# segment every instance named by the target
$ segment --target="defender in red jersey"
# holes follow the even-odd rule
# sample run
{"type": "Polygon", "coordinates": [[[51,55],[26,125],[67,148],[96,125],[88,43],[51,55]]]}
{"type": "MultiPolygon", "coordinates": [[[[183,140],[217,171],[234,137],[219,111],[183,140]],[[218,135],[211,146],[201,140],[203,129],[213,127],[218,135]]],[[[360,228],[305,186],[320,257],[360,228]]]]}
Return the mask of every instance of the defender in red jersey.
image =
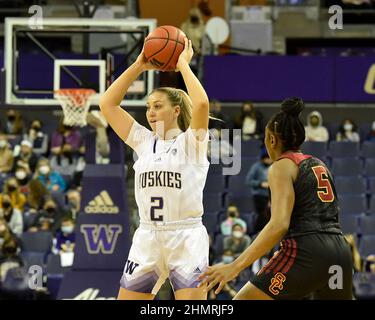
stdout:
{"type": "Polygon", "coordinates": [[[219,284],[216,293],[220,292],[224,285],[236,277],[239,273],[268,252],[280,241],[280,248],[269,262],[259,271],[255,277],[240,290],[234,299],[300,299],[310,297],[317,299],[352,299],[352,260],[350,248],[341,231],[338,217],[339,209],[337,197],[331,174],[324,163],[311,155],[305,155],[300,152],[300,147],[305,139],[304,126],[298,117],[305,105],[300,98],[291,98],[283,101],[281,111],[272,117],[266,128],[265,143],[270,157],[274,162],[269,171],[269,183],[271,194],[271,219],[250,246],[231,264],[211,266],[201,277],[201,284],[208,284],[207,291],[219,284]]]}

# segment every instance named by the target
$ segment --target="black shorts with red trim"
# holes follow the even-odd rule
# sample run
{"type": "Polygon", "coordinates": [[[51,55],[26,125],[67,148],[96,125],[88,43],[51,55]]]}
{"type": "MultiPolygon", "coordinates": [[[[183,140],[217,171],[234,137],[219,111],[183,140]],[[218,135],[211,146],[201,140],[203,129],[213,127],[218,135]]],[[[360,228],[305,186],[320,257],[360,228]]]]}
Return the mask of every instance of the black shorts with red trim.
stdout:
{"type": "Polygon", "coordinates": [[[352,299],[352,256],[350,247],[343,235],[338,234],[318,233],[284,239],[281,243],[280,250],[276,252],[272,258],[256,275],[251,281],[252,284],[274,299],[302,299],[306,298],[321,299],[352,299]]]}

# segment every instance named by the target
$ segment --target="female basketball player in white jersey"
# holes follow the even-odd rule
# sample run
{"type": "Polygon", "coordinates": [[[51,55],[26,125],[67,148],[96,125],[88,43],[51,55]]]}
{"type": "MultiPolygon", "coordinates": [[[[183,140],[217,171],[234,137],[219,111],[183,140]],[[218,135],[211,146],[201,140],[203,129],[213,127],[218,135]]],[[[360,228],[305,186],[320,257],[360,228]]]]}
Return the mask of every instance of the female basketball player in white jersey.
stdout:
{"type": "Polygon", "coordinates": [[[185,47],[178,60],[177,69],[181,73],[187,88],[188,94],[181,90],[172,88],[160,88],[153,91],[148,97],[146,116],[152,130],[143,127],[127,112],[119,106],[131,83],[144,71],[154,69],[152,65],[146,61],[142,52],[137,59],[107,90],[100,99],[100,108],[109,123],[119,137],[137,153],[138,159],[134,164],[135,176],[135,195],[140,217],[140,226],[134,234],[133,241],[120,283],[119,299],[153,299],[164,282],[168,277],[173,287],[176,299],[207,299],[203,288],[197,288],[199,275],[207,269],[209,246],[207,232],[200,219],[203,213],[202,196],[209,165],[207,158],[209,103],[205,90],[190,68],[189,63],[193,55],[192,42],[185,38],[185,47]]]}

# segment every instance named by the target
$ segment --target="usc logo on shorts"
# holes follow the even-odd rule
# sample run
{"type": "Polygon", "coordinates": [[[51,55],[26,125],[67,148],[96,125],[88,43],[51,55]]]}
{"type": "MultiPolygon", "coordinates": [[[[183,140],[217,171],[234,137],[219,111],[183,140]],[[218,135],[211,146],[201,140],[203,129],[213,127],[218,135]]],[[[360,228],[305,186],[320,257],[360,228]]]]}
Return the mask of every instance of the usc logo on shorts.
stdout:
{"type": "Polygon", "coordinates": [[[283,288],[283,284],[286,280],[286,278],[282,273],[278,272],[271,280],[271,284],[269,287],[269,291],[274,295],[278,295],[283,288]]]}

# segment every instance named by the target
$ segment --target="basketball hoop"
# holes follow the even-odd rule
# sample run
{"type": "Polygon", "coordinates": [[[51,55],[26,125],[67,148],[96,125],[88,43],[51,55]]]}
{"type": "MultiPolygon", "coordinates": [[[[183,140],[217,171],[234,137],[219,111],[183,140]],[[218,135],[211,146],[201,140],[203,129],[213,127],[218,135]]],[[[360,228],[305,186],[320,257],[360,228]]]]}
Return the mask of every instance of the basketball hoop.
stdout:
{"type": "Polygon", "coordinates": [[[55,91],[55,96],[59,101],[62,107],[64,116],[63,124],[71,126],[78,126],[82,127],[87,124],[86,119],[87,114],[90,106],[90,99],[95,93],[95,91],[91,89],[60,89],[55,91]]]}

